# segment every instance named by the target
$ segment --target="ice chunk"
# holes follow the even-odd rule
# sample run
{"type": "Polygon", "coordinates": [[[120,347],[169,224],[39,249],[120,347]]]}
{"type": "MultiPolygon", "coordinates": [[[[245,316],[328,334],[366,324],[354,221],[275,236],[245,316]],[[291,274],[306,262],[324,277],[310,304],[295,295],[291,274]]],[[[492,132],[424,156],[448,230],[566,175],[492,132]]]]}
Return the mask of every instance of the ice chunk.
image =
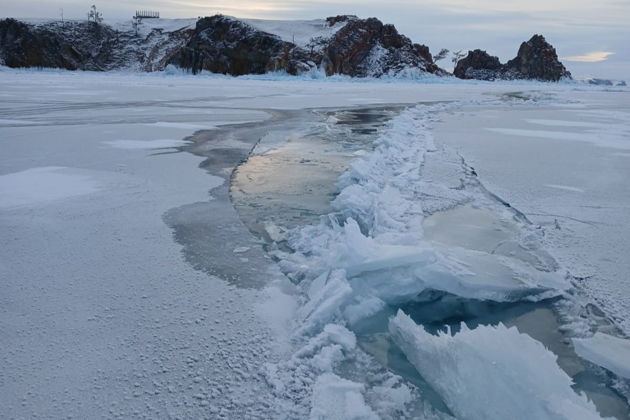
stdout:
{"type": "Polygon", "coordinates": [[[300,310],[298,314],[304,321],[304,325],[300,328],[300,332],[307,332],[331,322],[337,311],[348,298],[351,294],[352,290],[346,279],[344,270],[336,270],[319,278],[320,282],[312,282],[319,285],[319,289],[312,288],[311,293],[311,298],[300,310]]]}
{"type": "MultiPolygon", "coordinates": [[[[307,310],[312,313],[319,304],[313,298],[324,299],[330,304],[334,286],[336,297],[343,291],[343,303],[350,294],[376,297],[388,303],[398,303],[411,300],[426,289],[439,290],[466,298],[488,299],[496,301],[537,300],[559,294],[568,286],[564,278],[555,272],[542,272],[519,260],[504,256],[456,247],[442,247],[423,242],[413,245],[398,245],[383,243],[383,239],[365,236],[354,219],[348,219],[343,226],[331,226],[321,225],[293,233],[289,240],[294,249],[309,255],[305,260],[297,260],[295,265],[305,266],[307,272],[318,276],[311,283],[308,293],[310,300],[307,310]],[[321,269],[332,270],[344,270],[347,280],[322,278],[321,269]],[[325,295],[319,296],[314,290],[321,290],[325,295]]],[[[284,256],[289,259],[300,258],[300,254],[284,256]]]]}
{"type": "Polygon", "coordinates": [[[358,297],[356,303],[347,306],[344,311],[344,316],[350,324],[354,324],[377,313],[385,308],[385,302],[378,298],[373,296],[368,297],[358,297]]]}
{"type": "Polygon", "coordinates": [[[359,420],[378,420],[378,417],[366,403],[363,394],[365,385],[344,379],[332,373],[325,373],[318,377],[313,390],[312,407],[310,415],[310,419],[315,420],[350,420],[354,419],[359,420]]]}
{"type": "Polygon", "coordinates": [[[508,328],[501,324],[497,326],[481,326],[471,331],[463,324],[460,332],[454,335],[443,333],[435,336],[428,333],[400,310],[390,321],[389,328],[393,339],[424,378],[441,396],[457,418],[473,420],[502,419],[522,420],[537,419],[596,419],[600,418],[593,404],[583,395],[575,393],[572,388],[572,379],[556,364],[556,357],[539,342],[513,328],[508,328]]]}
{"type": "Polygon", "coordinates": [[[622,377],[626,378],[630,378],[630,340],[616,337],[606,334],[597,332],[593,337],[581,339],[577,338],[572,339],[576,351],[579,356],[595,364],[605,368],[622,377]]]}

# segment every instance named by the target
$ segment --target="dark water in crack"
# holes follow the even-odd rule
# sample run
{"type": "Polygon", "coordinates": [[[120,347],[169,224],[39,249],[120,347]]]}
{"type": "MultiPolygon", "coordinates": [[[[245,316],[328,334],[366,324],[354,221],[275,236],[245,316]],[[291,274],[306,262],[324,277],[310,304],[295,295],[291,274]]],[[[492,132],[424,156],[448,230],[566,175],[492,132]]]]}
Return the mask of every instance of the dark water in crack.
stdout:
{"type": "Polygon", "coordinates": [[[268,241],[276,229],[289,229],[317,221],[320,216],[331,212],[330,203],[338,192],[335,184],[338,177],[345,171],[352,160],[370,151],[379,131],[386,122],[402,110],[401,105],[379,108],[317,111],[317,122],[306,130],[281,132],[272,137],[263,137],[251,156],[237,168],[233,175],[230,187],[232,202],[243,220],[254,233],[268,241]]]}

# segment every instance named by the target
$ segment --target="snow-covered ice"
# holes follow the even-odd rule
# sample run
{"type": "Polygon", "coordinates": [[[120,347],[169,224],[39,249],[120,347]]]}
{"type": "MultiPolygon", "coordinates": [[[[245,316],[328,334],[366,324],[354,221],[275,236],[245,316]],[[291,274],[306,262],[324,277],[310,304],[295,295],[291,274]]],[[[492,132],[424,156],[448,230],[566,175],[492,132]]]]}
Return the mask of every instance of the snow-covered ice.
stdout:
{"type": "Polygon", "coordinates": [[[628,141],[627,133],[610,133],[606,132],[590,133],[578,133],[570,131],[557,131],[529,129],[495,128],[487,128],[488,131],[515,136],[532,137],[544,139],[578,141],[588,142],[601,147],[614,148],[624,150],[630,149],[630,141],[628,141]]]}
{"type": "Polygon", "coordinates": [[[0,195],[2,199],[0,207],[18,207],[67,198],[96,192],[100,188],[99,178],[97,173],[74,168],[49,166],[51,167],[42,167],[30,168],[19,172],[0,175],[0,195]]]}
{"type": "Polygon", "coordinates": [[[626,151],[630,144],[630,110],[627,92],[613,92],[589,91],[586,98],[581,91],[570,91],[562,95],[566,99],[553,104],[534,104],[518,107],[491,106],[463,108],[461,112],[442,115],[442,123],[436,124],[435,142],[455,148],[477,172],[488,188],[545,230],[544,244],[565,269],[578,279],[580,291],[594,301],[627,335],[630,330],[630,296],[628,284],[630,245],[627,239],[630,234],[629,204],[630,188],[626,180],[630,177],[626,151]]]}
{"type": "MultiPolygon", "coordinates": [[[[566,335],[591,336],[600,329],[616,334],[629,322],[623,278],[609,275],[624,272],[624,262],[602,259],[605,239],[613,240],[617,260],[627,245],[620,227],[624,221],[625,110],[622,105],[628,93],[587,89],[570,84],[379,81],[354,82],[341,78],[311,80],[275,75],[240,78],[166,73],[146,75],[19,71],[3,69],[0,73],[0,174],[1,284],[0,353],[5,380],[0,380],[0,404],[9,417],[378,418],[599,418],[594,404],[572,389],[571,375],[577,375],[575,388],[599,396],[597,410],[624,418],[623,386],[615,389],[563,352],[559,368],[553,353],[527,334],[493,323],[435,335],[435,324],[425,329],[401,313],[388,321],[398,308],[454,302],[464,319],[479,308],[520,310],[525,301],[559,318],[535,328],[554,328],[553,334],[531,332],[556,352],[566,335]],[[304,149],[312,155],[294,161],[295,170],[328,160],[343,168],[332,203],[314,207],[322,218],[308,214],[308,223],[284,226],[281,216],[264,224],[266,242],[251,235],[246,213],[237,213],[229,199],[233,168],[253,151],[252,163],[264,164],[262,157],[290,149],[290,139],[312,135],[311,124],[326,130],[342,121],[309,109],[402,104],[410,108],[391,107],[393,119],[377,130],[376,143],[333,152],[323,142],[304,149]],[[578,260],[564,250],[578,237],[597,251],[578,260]],[[578,171],[561,159],[572,147],[587,151],[578,171]],[[613,187],[596,176],[599,157],[605,157],[613,187]],[[589,284],[588,264],[595,268],[617,266],[589,284]],[[561,318],[549,302],[563,302],[575,319],[561,318]],[[505,129],[559,132],[544,138],[505,129]],[[546,165],[525,173],[519,168],[540,158],[546,165]],[[588,210],[588,220],[562,206],[567,203],[588,210]],[[507,144],[520,147],[517,159],[506,159],[507,144]],[[589,113],[584,125],[570,124],[575,113],[589,113]],[[568,139],[566,133],[575,130],[596,140],[568,139]],[[599,138],[590,131],[604,129],[595,123],[614,125],[599,138]],[[465,135],[444,134],[465,124],[465,135]],[[502,160],[484,156],[491,149],[502,160]],[[510,177],[496,168],[513,168],[510,177]],[[468,147],[484,140],[488,147],[468,147]],[[592,228],[585,236],[580,222],[592,228]],[[504,119],[512,111],[518,118],[504,119]]],[[[596,345],[596,356],[582,356],[622,376],[618,366],[603,365],[613,347],[596,345]]],[[[271,189],[288,183],[280,166],[274,175],[252,181],[271,189]]],[[[286,192],[299,202],[304,190],[286,192]]],[[[451,322],[435,314],[436,324],[451,322]]]]}

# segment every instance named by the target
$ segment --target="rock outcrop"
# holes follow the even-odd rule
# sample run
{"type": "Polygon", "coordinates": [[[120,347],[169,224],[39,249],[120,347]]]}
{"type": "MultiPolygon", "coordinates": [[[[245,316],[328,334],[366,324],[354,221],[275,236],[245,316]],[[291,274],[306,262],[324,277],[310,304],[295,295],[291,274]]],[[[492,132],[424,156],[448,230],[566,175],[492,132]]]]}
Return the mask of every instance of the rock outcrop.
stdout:
{"type": "Polygon", "coordinates": [[[313,39],[305,48],[282,40],[278,36],[258,30],[239,20],[224,16],[219,15],[199,20],[192,38],[178,56],[173,57],[171,63],[190,70],[194,73],[204,70],[232,75],[259,74],[271,71],[284,71],[290,74],[296,74],[321,66],[327,75],[340,74],[356,77],[378,77],[388,74],[395,74],[411,69],[421,72],[446,74],[433,61],[428,47],[413,43],[406,37],[399,34],[393,25],[386,25],[376,18],[362,19],[347,15],[328,18],[326,21],[331,27],[340,23],[345,23],[330,39],[313,39]]]}
{"type": "Polygon", "coordinates": [[[466,79],[495,80],[500,79],[510,80],[515,79],[528,79],[546,81],[558,81],[565,78],[571,78],[571,74],[559,60],[555,48],[548,43],[542,35],[534,35],[530,40],[521,44],[516,57],[505,64],[501,64],[498,58],[493,56],[482,50],[469,51],[466,57],[458,61],[454,70],[454,75],[459,78],[466,79]]]}
{"type": "Polygon", "coordinates": [[[121,48],[120,39],[111,27],[85,22],[67,22],[63,26],[59,23],[46,26],[38,26],[28,25],[13,19],[0,20],[0,56],[6,65],[10,67],[38,67],[61,68],[71,70],[106,70],[112,67],[108,64],[114,61],[114,57],[121,48]]]}
{"type": "MultiPolygon", "coordinates": [[[[357,77],[378,77],[389,74],[394,75],[409,69],[416,69],[422,72],[431,73],[446,74],[434,62],[427,46],[412,43],[410,39],[400,34],[393,25],[384,24],[376,18],[361,19],[349,18],[345,26],[338,31],[326,45],[321,59],[327,74],[342,74],[357,77]]],[[[339,21],[338,17],[330,21],[335,23],[339,21]]]]}
{"type": "Polygon", "coordinates": [[[467,56],[457,62],[454,71],[454,75],[459,78],[465,79],[493,80],[499,78],[498,75],[502,72],[504,67],[496,56],[492,56],[483,50],[478,49],[471,51],[469,51],[467,56]]]}
{"type": "Polygon", "coordinates": [[[11,19],[0,20],[0,61],[11,67],[52,67],[73,70],[97,70],[130,69],[146,71],[163,70],[169,63],[196,73],[204,71],[234,75],[260,74],[272,71],[284,71],[290,74],[297,74],[314,69],[323,69],[327,75],[340,74],[356,77],[377,77],[408,72],[419,74],[429,73],[447,75],[434,62],[427,46],[412,43],[410,39],[400,34],[393,25],[386,25],[376,18],[362,19],[347,15],[331,17],[321,22],[330,28],[326,36],[315,37],[306,44],[299,45],[258,29],[238,19],[220,15],[198,19],[195,26],[165,33],[157,27],[148,34],[140,35],[130,30],[118,31],[106,25],[92,22],[53,22],[41,25],[28,24],[11,19]]]}
{"type": "Polygon", "coordinates": [[[0,20],[0,60],[8,67],[39,67],[99,71],[122,69],[150,71],[163,69],[175,49],[180,49],[190,36],[186,31],[176,31],[164,34],[159,30],[152,31],[145,37],[141,37],[132,32],[120,32],[107,25],[90,22],[53,22],[42,25],[31,25],[12,19],[0,20]]]}
{"type": "Polygon", "coordinates": [[[291,53],[295,45],[281,40],[280,37],[257,30],[238,20],[220,15],[203,18],[198,21],[193,35],[190,40],[180,52],[172,58],[170,62],[180,67],[189,69],[194,73],[204,70],[212,72],[235,75],[254,74],[260,74],[275,70],[288,70],[292,67],[289,63],[291,53]]]}

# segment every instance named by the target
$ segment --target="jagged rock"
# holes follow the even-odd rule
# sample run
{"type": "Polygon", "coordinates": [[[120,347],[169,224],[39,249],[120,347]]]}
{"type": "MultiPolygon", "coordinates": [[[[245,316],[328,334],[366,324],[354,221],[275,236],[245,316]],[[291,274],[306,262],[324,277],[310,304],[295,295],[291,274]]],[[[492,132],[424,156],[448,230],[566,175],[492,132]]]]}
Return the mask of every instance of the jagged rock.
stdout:
{"type": "MultiPolygon", "coordinates": [[[[86,70],[99,71],[126,68],[141,68],[145,70],[152,70],[156,63],[149,64],[148,69],[143,66],[153,59],[159,64],[163,57],[153,50],[158,49],[164,55],[170,50],[152,38],[157,34],[152,33],[144,40],[131,33],[119,32],[106,25],[89,22],[53,22],[42,25],[30,25],[11,19],[0,20],[0,57],[8,67],[37,67],[60,68],[70,70],[86,70]]],[[[176,38],[177,34],[168,38],[176,38]]]]}
{"type": "Polygon", "coordinates": [[[516,76],[513,78],[522,78],[549,81],[557,81],[563,78],[571,78],[570,74],[559,60],[555,49],[552,45],[548,43],[542,35],[535,35],[528,41],[522,43],[516,57],[506,64],[507,72],[516,76]]]}
{"type": "MultiPolygon", "coordinates": [[[[323,64],[327,74],[342,74],[357,77],[379,77],[386,74],[395,74],[407,69],[411,68],[430,73],[445,73],[434,63],[427,46],[412,43],[410,39],[400,34],[393,25],[385,25],[377,18],[361,19],[345,17],[347,21],[346,25],[338,31],[328,43],[323,56],[323,64]]],[[[339,16],[328,22],[339,22],[339,16]]]]}
{"type": "Polygon", "coordinates": [[[430,73],[444,72],[433,63],[428,47],[412,43],[407,37],[400,35],[393,25],[385,25],[376,18],[362,19],[347,15],[328,18],[326,22],[331,26],[341,23],[346,24],[329,39],[316,39],[306,48],[301,48],[274,35],[263,32],[233,18],[219,15],[199,20],[194,36],[179,56],[174,57],[172,63],[184,68],[190,69],[195,73],[201,70],[234,75],[251,74],[261,74],[269,71],[282,70],[294,75],[321,65],[328,75],[341,74],[356,77],[377,77],[387,74],[392,74],[411,68],[430,73]]]}
{"type": "Polygon", "coordinates": [[[453,73],[457,77],[463,79],[493,80],[497,77],[497,73],[501,71],[502,65],[497,57],[489,55],[486,51],[477,49],[473,51],[470,51],[466,57],[457,62],[453,73]]]}
{"type": "Polygon", "coordinates": [[[614,84],[612,80],[607,79],[593,78],[594,79],[589,79],[588,82],[589,84],[601,86],[613,86],[614,84]]]}
{"type": "Polygon", "coordinates": [[[40,30],[35,30],[30,26],[13,19],[0,20],[0,55],[6,66],[14,67],[49,67],[73,70],[80,68],[82,57],[81,53],[71,46],[63,44],[61,37],[56,34],[40,30]]]}
{"type": "Polygon", "coordinates": [[[238,20],[221,15],[217,15],[212,17],[202,18],[197,23],[194,34],[184,49],[170,61],[181,67],[191,69],[193,73],[205,70],[215,73],[232,74],[230,75],[260,74],[275,70],[284,70],[292,72],[291,51],[295,48],[294,44],[283,41],[275,35],[260,31],[238,20]]]}
{"type": "Polygon", "coordinates": [[[92,22],[54,22],[38,25],[27,24],[11,19],[0,20],[0,62],[11,67],[55,67],[73,70],[98,70],[127,69],[148,71],[163,70],[170,63],[196,73],[203,70],[231,75],[260,74],[272,71],[285,71],[291,75],[323,67],[328,75],[340,74],[358,77],[378,77],[388,74],[394,75],[407,71],[445,75],[444,71],[435,65],[427,46],[412,43],[407,37],[400,35],[394,26],[384,24],[376,18],[362,19],[348,15],[329,17],[324,24],[336,28],[329,35],[314,37],[308,44],[299,46],[231,17],[217,15],[197,20],[194,28],[188,26],[170,33],[156,27],[141,36],[131,30],[118,31],[106,25],[92,22]]]}
{"type": "Polygon", "coordinates": [[[331,27],[338,23],[346,22],[350,20],[358,20],[358,17],[354,15],[336,15],[338,16],[330,17],[326,18],[326,21],[331,27]]]}
{"type": "Polygon", "coordinates": [[[501,64],[497,57],[490,56],[487,52],[480,50],[469,51],[468,55],[457,63],[454,72],[454,76],[465,79],[480,79],[484,80],[505,79],[531,79],[545,81],[557,81],[564,78],[572,78],[570,73],[559,60],[555,48],[548,43],[542,35],[534,35],[530,40],[521,44],[517,56],[505,64],[501,64]]]}

